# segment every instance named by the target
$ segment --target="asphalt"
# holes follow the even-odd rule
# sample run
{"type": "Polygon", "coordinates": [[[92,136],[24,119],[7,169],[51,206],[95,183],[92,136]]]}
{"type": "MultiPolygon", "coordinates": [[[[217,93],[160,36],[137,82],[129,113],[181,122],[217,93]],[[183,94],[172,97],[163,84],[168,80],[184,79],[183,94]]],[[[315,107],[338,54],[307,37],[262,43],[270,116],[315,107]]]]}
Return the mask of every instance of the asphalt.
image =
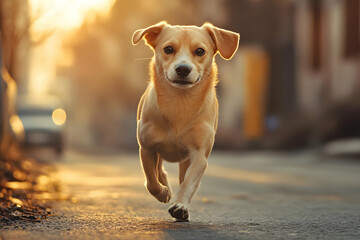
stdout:
{"type": "MultiPolygon", "coordinates": [[[[104,155],[68,151],[57,165],[57,176],[62,182],[62,192],[69,194],[71,200],[56,202],[52,210],[53,215],[39,223],[21,223],[0,227],[0,239],[173,239],[305,239],[360,239],[360,159],[330,159],[309,151],[288,153],[253,152],[249,153],[214,152],[209,159],[209,164],[199,190],[194,197],[190,207],[191,221],[179,223],[173,221],[167,210],[170,204],[161,204],[145,190],[142,170],[136,153],[127,153],[104,155]]],[[[170,177],[173,189],[177,189],[177,165],[169,163],[165,165],[170,177]]]]}

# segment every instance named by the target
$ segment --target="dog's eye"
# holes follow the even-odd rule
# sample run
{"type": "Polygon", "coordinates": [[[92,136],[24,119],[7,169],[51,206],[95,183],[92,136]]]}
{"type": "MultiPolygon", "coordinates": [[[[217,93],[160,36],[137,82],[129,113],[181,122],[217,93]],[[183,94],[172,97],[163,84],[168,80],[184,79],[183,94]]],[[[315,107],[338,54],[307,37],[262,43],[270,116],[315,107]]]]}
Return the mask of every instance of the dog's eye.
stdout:
{"type": "Polygon", "coordinates": [[[172,54],[174,51],[173,47],[169,46],[168,46],[164,48],[164,52],[167,54],[172,54]]]}
{"type": "Polygon", "coordinates": [[[199,56],[203,56],[205,54],[205,50],[201,48],[198,48],[195,52],[195,54],[199,56]]]}

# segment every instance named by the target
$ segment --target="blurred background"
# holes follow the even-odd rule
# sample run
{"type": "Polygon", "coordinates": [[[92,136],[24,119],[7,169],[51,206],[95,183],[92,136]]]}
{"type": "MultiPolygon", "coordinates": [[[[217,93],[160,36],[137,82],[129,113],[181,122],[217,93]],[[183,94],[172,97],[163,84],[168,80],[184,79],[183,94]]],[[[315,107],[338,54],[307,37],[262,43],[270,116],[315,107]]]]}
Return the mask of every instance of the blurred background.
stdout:
{"type": "Polygon", "coordinates": [[[192,24],[201,26],[206,20],[219,27],[239,32],[241,36],[239,51],[230,62],[217,57],[220,81],[217,89],[220,103],[220,116],[215,148],[224,150],[265,149],[287,150],[310,148],[321,149],[330,153],[359,153],[360,118],[360,4],[357,0],[170,0],[51,0],[1,0],[0,7],[2,70],[1,96],[2,118],[1,147],[5,152],[13,142],[27,148],[43,146],[53,148],[58,155],[66,148],[109,152],[123,150],[136,151],[136,108],[141,95],[146,87],[148,79],[148,65],[153,52],[143,44],[132,46],[131,37],[134,31],[164,20],[171,24],[192,24]]]}

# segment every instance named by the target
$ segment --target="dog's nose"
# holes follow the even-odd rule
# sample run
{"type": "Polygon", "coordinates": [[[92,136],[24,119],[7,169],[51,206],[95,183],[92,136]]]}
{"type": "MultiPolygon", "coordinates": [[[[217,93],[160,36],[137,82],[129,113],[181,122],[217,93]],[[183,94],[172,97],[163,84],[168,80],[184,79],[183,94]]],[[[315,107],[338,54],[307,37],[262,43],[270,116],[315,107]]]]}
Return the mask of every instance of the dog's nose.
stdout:
{"type": "Polygon", "coordinates": [[[180,64],[175,67],[175,70],[178,76],[181,76],[179,77],[183,78],[189,75],[189,74],[192,70],[192,68],[188,65],[184,64],[180,64]]]}

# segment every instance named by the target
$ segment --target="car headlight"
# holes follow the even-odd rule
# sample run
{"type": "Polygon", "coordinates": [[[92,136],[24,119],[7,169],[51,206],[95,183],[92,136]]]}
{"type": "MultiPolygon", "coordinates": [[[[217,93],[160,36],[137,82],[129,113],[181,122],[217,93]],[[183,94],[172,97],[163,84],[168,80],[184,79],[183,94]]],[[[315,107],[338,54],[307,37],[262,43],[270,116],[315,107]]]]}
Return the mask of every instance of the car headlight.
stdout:
{"type": "Polygon", "coordinates": [[[65,123],[66,119],[66,114],[65,110],[61,108],[59,108],[55,109],[52,113],[52,118],[53,122],[57,125],[63,125],[65,123]]]}

